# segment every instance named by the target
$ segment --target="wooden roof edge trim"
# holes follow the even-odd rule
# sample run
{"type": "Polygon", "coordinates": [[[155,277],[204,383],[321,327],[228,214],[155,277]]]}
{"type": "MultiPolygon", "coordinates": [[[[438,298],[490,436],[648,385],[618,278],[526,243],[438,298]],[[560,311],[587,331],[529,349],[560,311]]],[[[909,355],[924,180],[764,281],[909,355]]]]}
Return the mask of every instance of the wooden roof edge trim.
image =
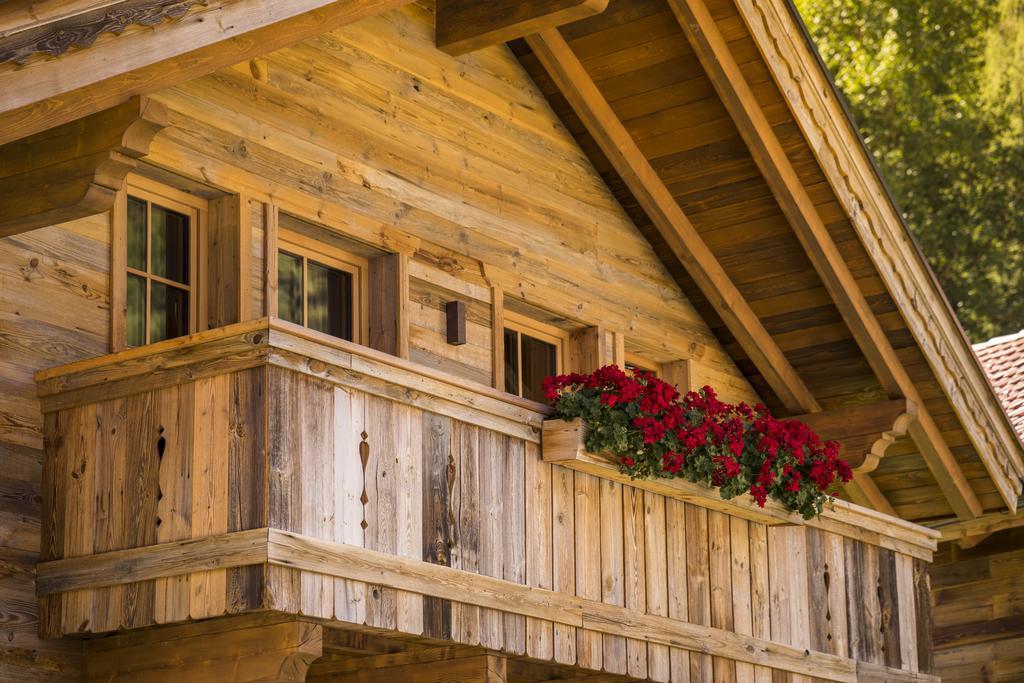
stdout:
{"type": "Polygon", "coordinates": [[[705,243],[587,72],[557,28],[542,31],[526,38],[527,43],[629,188],[679,261],[687,270],[782,403],[792,413],[820,412],[820,405],[705,243]]]}
{"type": "MultiPolygon", "coordinates": [[[[983,538],[997,532],[1024,526],[1024,511],[1001,511],[986,514],[972,520],[964,520],[950,519],[926,523],[929,527],[939,533],[941,542],[959,542],[965,539],[972,539],[983,538]]],[[[977,545],[975,540],[971,545],[977,545]]]]}
{"type": "MultiPolygon", "coordinates": [[[[96,111],[116,106],[132,95],[148,94],[340,27],[363,18],[408,4],[413,0],[294,0],[274,3],[269,0],[236,0],[198,4],[178,21],[163,21],[146,30],[133,30],[47,60],[32,59],[22,68],[3,63],[0,67],[0,145],[84,117],[96,111]]],[[[60,32],[73,30],[80,16],[58,16],[25,30],[25,34],[42,32],[41,44],[54,39],[60,32]]]]}
{"type": "Polygon", "coordinates": [[[806,35],[799,17],[785,0],[734,0],[778,86],[790,103],[792,112],[862,242],[957,414],[1007,506],[1015,511],[1024,475],[1024,448],[1017,439],[954,314],[902,218],[850,118],[811,45],[797,35],[806,35]]]}
{"type": "MultiPolygon", "coordinates": [[[[982,514],[983,508],[962,470],[939,431],[931,427],[933,421],[921,403],[919,394],[860,289],[749,85],[704,0],[668,0],[671,8],[771,190],[793,231],[880,384],[891,397],[905,397],[918,405],[918,417],[924,428],[914,432],[922,442],[922,453],[944,494],[960,518],[972,518],[982,514]]],[[[862,477],[862,493],[875,493],[862,477]]]]}

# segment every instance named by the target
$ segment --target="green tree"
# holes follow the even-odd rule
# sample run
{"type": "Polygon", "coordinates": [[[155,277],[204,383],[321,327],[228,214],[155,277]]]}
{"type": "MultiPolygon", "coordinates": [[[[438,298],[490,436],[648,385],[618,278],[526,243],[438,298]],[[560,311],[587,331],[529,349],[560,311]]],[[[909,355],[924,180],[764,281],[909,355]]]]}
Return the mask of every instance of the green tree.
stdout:
{"type": "Polygon", "coordinates": [[[797,0],[798,6],[839,87],[848,100],[861,130],[912,230],[973,342],[1024,328],[1024,94],[1024,0],[797,0]]]}

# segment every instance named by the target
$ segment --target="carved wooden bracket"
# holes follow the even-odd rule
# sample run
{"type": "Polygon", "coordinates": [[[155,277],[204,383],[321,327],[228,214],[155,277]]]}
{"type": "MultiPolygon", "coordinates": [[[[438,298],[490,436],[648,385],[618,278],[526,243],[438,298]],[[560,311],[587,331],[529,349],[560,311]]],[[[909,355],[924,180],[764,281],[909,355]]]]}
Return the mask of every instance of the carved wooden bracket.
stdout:
{"type": "Polygon", "coordinates": [[[857,472],[866,474],[872,472],[890,447],[900,438],[906,436],[917,415],[917,404],[908,399],[901,398],[873,404],[846,407],[823,412],[801,415],[795,418],[807,424],[824,440],[835,440],[841,442],[840,454],[857,472]]]}
{"type": "Polygon", "coordinates": [[[136,159],[145,156],[155,135],[169,125],[168,114],[164,105],[145,97],[134,97],[121,105],[0,147],[0,237],[7,236],[107,211],[113,206],[116,194],[123,186],[125,176],[136,167],[136,159]]]}
{"type": "Polygon", "coordinates": [[[439,49],[453,55],[460,55],[486,47],[503,43],[547,29],[574,22],[604,12],[610,0],[492,0],[483,3],[476,0],[438,0],[436,7],[436,44],[439,49]]]}

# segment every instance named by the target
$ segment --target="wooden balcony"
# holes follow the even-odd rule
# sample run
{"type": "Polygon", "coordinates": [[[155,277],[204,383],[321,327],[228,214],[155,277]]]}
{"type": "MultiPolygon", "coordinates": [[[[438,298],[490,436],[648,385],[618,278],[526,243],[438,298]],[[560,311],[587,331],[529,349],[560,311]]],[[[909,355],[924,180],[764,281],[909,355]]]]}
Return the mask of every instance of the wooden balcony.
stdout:
{"type": "Polygon", "coordinates": [[[481,648],[481,652],[646,680],[770,680],[772,669],[799,680],[927,680],[927,564],[935,547],[936,533],[841,502],[810,524],[772,507],[722,502],[714,492],[679,482],[630,482],[612,464],[576,451],[540,447],[546,408],[394,357],[276,320],[263,319],[41,372],[37,378],[46,421],[42,556],[37,575],[45,636],[88,635],[256,612],[292,615],[325,628],[359,629],[481,648]]]}

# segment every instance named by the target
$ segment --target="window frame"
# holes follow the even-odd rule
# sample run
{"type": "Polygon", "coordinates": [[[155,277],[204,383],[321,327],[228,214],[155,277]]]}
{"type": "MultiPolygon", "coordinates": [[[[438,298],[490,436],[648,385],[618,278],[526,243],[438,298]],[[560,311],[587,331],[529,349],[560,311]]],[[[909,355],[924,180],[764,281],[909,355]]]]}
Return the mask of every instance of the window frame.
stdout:
{"type": "Polygon", "coordinates": [[[626,352],[624,358],[624,370],[629,370],[630,365],[640,370],[648,372],[657,378],[661,378],[663,371],[661,364],[655,362],[644,356],[634,353],[626,352]]]}
{"type": "Polygon", "coordinates": [[[129,273],[146,280],[145,345],[157,342],[150,342],[152,282],[157,282],[176,289],[187,291],[189,300],[188,312],[189,318],[187,334],[193,334],[205,328],[205,287],[204,248],[209,207],[206,200],[144,177],[129,173],[122,189],[117,196],[111,218],[111,280],[112,325],[111,350],[116,351],[130,348],[127,342],[127,290],[129,273]],[[188,284],[184,285],[152,273],[152,254],[151,213],[153,204],[189,216],[188,284]],[[128,266],[128,196],[147,201],[147,216],[146,272],[128,266]]]}
{"type": "Polygon", "coordinates": [[[555,346],[555,374],[562,374],[565,366],[565,351],[569,343],[569,332],[560,328],[541,322],[524,315],[512,312],[506,309],[503,313],[503,324],[500,332],[502,348],[504,347],[504,334],[506,329],[517,332],[517,385],[519,389],[518,394],[505,391],[504,386],[500,388],[506,393],[528,400],[522,395],[523,385],[522,334],[555,346]]]}
{"type": "MultiPolygon", "coordinates": [[[[274,258],[276,264],[280,259],[280,252],[283,251],[302,258],[303,283],[302,283],[303,327],[315,332],[305,324],[308,320],[307,308],[308,304],[307,287],[309,281],[308,274],[308,264],[310,260],[328,267],[348,273],[352,276],[353,296],[353,336],[352,343],[367,345],[369,338],[369,327],[368,278],[369,260],[324,241],[287,229],[280,229],[277,236],[274,258]]],[[[280,297],[279,287],[275,282],[275,295],[280,297]]],[[[274,310],[279,314],[278,301],[275,301],[274,310]]],[[[280,273],[276,268],[275,279],[280,279],[280,273]]]]}

